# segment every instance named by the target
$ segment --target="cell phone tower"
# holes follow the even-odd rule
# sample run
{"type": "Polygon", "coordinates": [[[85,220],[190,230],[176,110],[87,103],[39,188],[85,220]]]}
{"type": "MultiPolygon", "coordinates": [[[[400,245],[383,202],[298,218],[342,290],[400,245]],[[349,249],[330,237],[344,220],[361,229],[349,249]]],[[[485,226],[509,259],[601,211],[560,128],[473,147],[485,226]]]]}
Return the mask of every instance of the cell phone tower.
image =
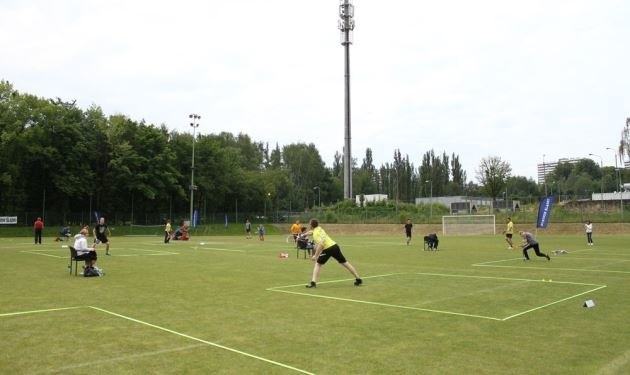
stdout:
{"type": "Polygon", "coordinates": [[[343,160],[344,170],[344,199],[352,199],[352,168],[351,145],[350,87],[350,44],[352,44],[354,24],[354,7],[351,0],[340,0],[339,12],[340,18],[338,22],[338,26],[341,32],[341,43],[344,47],[344,75],[345,87],[344,104],[345,122],[343,160]]]}

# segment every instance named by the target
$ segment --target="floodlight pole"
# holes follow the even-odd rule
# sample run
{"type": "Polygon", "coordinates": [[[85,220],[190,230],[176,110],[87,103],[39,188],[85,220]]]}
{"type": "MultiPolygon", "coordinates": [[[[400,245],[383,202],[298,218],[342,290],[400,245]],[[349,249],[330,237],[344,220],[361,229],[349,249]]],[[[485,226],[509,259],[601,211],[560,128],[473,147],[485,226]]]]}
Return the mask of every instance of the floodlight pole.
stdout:
{"type": "Polygon", "coordinates": [[[432,220],[432,216],[433,198],[433,194],[432,190],[433,186],[432,179],[430,180],[425,181],[425,183],[428,182],[430,183],[430,217],[429,224],[432,220]]]}
{"type": "Polygon", "coordinates": [[[344,169],[344,199],[352,199],[352,168],[351,145],[351,128],[350,105],[350,44],[352,44],[352,32],[354,28],[354,7],[351,0],[340,0],[339,12],[340,18],[338,22],[338,26],[341,32],[341,43],[344,47],[345,52],[344,59],[344,64],[345,68],[344,72],[345,90],[344,104],[345,114],[345,129],[343,161],[344,169]]]}
{"type": "Polygon", "coordinates": [[[545,191],[545,198],[547,195],[547,189],[546,172],[545,155],[544,153],[543,156],[543,179],[545,191]]]}
{"type": "MultiPolygon", "coordinates": [[[[605,149],[613,151],[615,155],[615,169],[617,176],[618,185],[620,200],[620,211],[622,222],[623,220],[624,213],[623,208],[623,191],[621,179],[621,175],[619,167],[617,161],[617,152],[612,148],[608,147],[605,149]]],[[[621,156],[618,158],[620,159],[620,163],[623,164],[621,156]]]]}
{"type": "Polygon", "coordinates": [[[191,173],[190,196],[190,226],[194,228],[194,216],[193,212],[194,208],[194,190],[196,190],[196,186],[194,184],[194,169],[195,151],[195,147],[196,129],[199,125],[199,121],[201,118],[201,116],[196,114],[190,114],[189,117],[191,120],[190,126],[193,128],[192,147],[192,154],[191,173]]]}
{"type": "Polygon", "coordinates": [[[601,174],[600,181],[601,192],[600,199],[601,197],[600,203],[600,207],[603,207],[603,169],[603,160],[602,156],[590,153],[589,152],[589,156],[595,156],[600,158],[600,170],[601,174]]]}
{"type": "Polygon", "coordinates": [[[313,187],[314,191],[316,189],[318,192],[318,206],[320,210],[321,208],[321,191],[319,186],[317,186],[313,187]]]}

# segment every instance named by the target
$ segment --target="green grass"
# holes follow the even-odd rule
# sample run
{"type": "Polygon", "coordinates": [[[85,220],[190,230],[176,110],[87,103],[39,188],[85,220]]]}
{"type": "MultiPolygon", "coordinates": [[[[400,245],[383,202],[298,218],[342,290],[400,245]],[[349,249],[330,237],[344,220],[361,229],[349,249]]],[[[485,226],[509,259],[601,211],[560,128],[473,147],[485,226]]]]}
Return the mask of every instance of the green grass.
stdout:
{"type": "Polygon", "coordinates": [[[238,236],[195,236],[191,241],[163,244],[160,237],[112,237],[112,256],[106,257],[101,249],[98,265],[107,272],[103,278],[76,277],[67,273],[68,249],[46,237],[44,245],[32,246],[30,238],[4,238],[0,245],[0,328],[0,374],[60,373],[69,374],[99,373],[116,374],[157,373],[290,374],[297,373],[334,374],[509,374],[626,374],[630,372],[630,330],[628,322],[630,279],[630,236],[598,236],[594,247],[586,247],[583,236],[539,236],[543,252],[564,248],[570,253],[552,257],[551,263],[532,254],[531,262],[522,262],[519,250],[508,251],[501,236],[441,237],[439,252],[423,251],[418,233],[410,247],[405,245],[403,236],[334,236],[348,259],[364,277],[364,287],[353,287],[351,274],[331,260],[323,269],[317,290],[304,289],[312,270],[312,262],[297,256],[284,235],[271,235],[263,242],[238,236]],[[596,301],[593,308],[581,307],[587,298],[596,301]],[[289,252],[289,259],[277,258],[279,252],[289,252]]]}

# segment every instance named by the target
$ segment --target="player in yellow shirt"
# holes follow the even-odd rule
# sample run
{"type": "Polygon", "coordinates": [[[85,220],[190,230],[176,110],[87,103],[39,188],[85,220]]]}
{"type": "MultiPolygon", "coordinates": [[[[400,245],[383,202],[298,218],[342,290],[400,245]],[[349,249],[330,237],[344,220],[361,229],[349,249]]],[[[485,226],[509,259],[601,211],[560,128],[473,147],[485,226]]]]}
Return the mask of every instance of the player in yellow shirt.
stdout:
{"type": "Polygon", "coordinates": [[[509,244],[508,250],[514,249],[513,248],[513,243],[512,239],[514,232],[514,226],[512,221],[510,217],[508,217],[507,219],[506,230],[502,233],[504,233],[506,242],[509,244]]]}
{"type": "Polygon", "coordinates": [[[310,224],[311,230],[305,234],[311,235],[314,245],[314,253],[311,257],[311,260],[316,261],[313,271],[311,283],[305,286],[308,288],[315,288],[318,280],[321,268],[328,260],[331,256],[335,259],[355,277],[354,285],[358,286],[362,284],[362,280],[354,267],[347,261],[342,253],[340,248],[336,242],[326,234],[326,232],[320,227],[317,219],[311,219],[310,224]]]}

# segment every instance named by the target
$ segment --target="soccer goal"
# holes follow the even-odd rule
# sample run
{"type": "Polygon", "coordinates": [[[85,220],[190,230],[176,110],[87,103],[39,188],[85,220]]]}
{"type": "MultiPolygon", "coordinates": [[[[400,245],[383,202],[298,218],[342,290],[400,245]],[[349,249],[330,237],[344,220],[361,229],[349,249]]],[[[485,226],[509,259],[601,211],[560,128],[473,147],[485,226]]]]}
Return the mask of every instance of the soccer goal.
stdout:
{"type": "Polygon", "coordinates": [[[492,234],[496,234],[495,215],[454,215],[450,216],[442,216],[442,231],[444,235],[469,235],[492,234]]]}

